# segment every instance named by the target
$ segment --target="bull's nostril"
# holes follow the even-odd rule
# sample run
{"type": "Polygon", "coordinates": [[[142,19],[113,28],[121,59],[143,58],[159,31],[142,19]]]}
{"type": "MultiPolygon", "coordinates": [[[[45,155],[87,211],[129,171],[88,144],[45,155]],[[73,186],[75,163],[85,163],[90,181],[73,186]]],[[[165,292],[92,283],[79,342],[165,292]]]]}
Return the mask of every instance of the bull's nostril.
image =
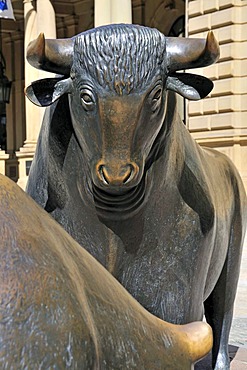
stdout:
{"type": "Polygon", "coordinates": [[[130,182],[135,179],[139,172],[139,168],[135,163],[131,163],[127,165],[127,170],[124,176],[123,183],[126,184],[130,182]]]}
{"type": "Polygon", "coordinates": [[[106,185],[109,185],[109,182],[104,171],[104,165],[100,165],[98,170],[100,178],[101,178],[106,185]]]}
{"type": "Polygon", "coordinates": [[[125,184],[129,182],[133,176],[133,169],[131,165],[129,165],[128,171],[126,173],[123,180],[123,184],[125,184]]]}

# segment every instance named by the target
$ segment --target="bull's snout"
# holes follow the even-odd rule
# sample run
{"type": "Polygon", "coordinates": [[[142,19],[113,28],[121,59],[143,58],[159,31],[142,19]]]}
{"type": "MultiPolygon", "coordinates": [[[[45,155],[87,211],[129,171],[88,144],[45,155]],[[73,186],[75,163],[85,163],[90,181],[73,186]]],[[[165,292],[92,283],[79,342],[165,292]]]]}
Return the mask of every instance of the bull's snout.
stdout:
{"type": "Polygon", "coordinates": [[[128,163],[124,165],[120,165],[116,164],[110,166],[106,164],[99,163],[97,166],[97,175],[100,182],[106,186],[121,186],[130,185],[136,178],[139,172],[139,169],[137,165],[133,163],[128,163]]]}

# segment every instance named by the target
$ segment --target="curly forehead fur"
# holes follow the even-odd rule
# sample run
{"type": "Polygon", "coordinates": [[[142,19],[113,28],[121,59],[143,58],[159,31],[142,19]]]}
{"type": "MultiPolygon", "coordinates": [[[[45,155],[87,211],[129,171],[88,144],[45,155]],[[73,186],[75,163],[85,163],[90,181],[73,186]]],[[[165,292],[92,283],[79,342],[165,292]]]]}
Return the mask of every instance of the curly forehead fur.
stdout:
{"type": "Polygon", "coordinates": [[[165,36],[157,30],[135,25],[127,25],[122,24],[118,25],[104,26],[82,33],[75,38],[74,55],[74,62],[72,68],[72,72],[76,75],[82,71],[96,79],[99,84],[118,94],[128,94],[133,90],[143,88],[154,76],[163,76],[166,68],[164,54],[165,54],[166,40],[165,36]]]}

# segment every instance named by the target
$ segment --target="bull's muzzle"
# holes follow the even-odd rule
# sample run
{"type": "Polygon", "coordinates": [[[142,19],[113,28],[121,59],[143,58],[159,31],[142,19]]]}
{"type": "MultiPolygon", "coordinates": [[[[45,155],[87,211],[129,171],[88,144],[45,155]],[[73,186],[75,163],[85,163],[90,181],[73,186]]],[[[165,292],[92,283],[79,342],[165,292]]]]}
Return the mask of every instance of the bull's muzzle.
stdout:
{"type": "Polygon", "coordinates": [[[134,163],[121,164],[117,163],[110,165],[104,164],[106,163],[99,162],[96,169],[97,173],[98,180],[100,181],[101,185],[109,187],[113,186],[114,187],[130,187],[136,185],[136,181],[139,171],[139,167],[134,163]]]}

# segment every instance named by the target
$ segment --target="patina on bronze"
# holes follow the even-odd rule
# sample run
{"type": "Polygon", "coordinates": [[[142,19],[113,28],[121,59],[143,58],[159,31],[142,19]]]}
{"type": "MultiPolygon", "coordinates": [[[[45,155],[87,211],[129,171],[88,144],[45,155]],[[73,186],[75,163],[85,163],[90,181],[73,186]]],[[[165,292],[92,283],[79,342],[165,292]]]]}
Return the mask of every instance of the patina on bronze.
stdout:
{"type": "Polygon", "coordinates": [[[111,25],[87,31],[68,40],[45,40],[43,35],[29,45],[26,57],[34,67],[61,74],[57,79],[47,79],[35,82],[25,89],[27,96],[36,104],[42,106],[52,105],[46,111],[27,188],[28,193],[45,209],[84,247],[104,266],[110,271],[141,305],[156,316],[176,324],[183,324],[202,319],[204,311],[214,333],[213,366],[214,370],[226,370],[230,368],[227,346],[240,263],[246,220],[246,197],[241,180],[234,166],[227,157],[214,150],[198,147],[177,114],[175,92],[187,98],[196,100],[204,97],[213,89],[213,83],[205,77],[176,71],[206,66],[215,62],[219,55],[218,45],[211,31],[206,39],[167,38],[157,30],[135,25],[111,25]]]}
{"type": "Polygon", "coordinates": [[[167,323],[150,314],[118,283],[116,279],[66,233],[60,225],[56,222],[13,182],[0,174],[0,249],[1,253],[0,272],[0,369],[72,369],[76,370],[103,369],[147,369],[192,370],[194,362],[205,356],[212,346],[212,336],[211,329],[206,323],[198,322],[180,326],[167,323]]]}

